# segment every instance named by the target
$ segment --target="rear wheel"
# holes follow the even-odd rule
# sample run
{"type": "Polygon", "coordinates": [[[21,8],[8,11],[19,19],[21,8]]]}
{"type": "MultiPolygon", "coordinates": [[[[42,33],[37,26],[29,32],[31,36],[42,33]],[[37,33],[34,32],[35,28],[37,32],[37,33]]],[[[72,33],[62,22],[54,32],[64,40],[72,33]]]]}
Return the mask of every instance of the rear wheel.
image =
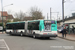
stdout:
{"type": "Polygon", "coordinates": [[[33,36],[34,40],[36,37],[34,33],[33,36]]]}
{"type": "Polygon", "coordinates": [[[11,31],[10,30],[10,35],[12,35],[11,31]]]}
{"type": "Polygon", "coordinates": [[[22,36],[23,36],[23,33],[19,34],[22,36]]]}

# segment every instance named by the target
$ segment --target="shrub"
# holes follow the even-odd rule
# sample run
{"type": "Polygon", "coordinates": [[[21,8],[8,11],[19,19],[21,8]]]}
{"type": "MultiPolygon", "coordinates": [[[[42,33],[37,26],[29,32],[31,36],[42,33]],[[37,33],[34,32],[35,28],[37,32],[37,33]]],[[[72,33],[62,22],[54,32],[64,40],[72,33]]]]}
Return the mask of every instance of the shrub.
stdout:
{"type": "Polygon", "coordinates": [[[2,26],[2,23],[0,23],[0,26],[2,26]]]}

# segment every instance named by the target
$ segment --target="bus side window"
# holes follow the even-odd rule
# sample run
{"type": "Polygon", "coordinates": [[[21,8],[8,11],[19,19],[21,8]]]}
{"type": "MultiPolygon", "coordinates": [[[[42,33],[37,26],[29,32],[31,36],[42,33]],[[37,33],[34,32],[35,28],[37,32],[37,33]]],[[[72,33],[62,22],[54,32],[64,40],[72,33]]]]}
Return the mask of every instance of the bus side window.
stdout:
{"type": "Polygon", "coordinates": [[[28,23],[28,30],[31,30],[32,28],[32,24],[30,23],[28,23]]]}
{"type": "Polygon", "coordinates": [[[33,24],[34,30],[39,30],[39,22],[35,22],[34,26],[33,24]]]}
{"type": "Polygon", "coordinates": [[[39,30],[39,22],[29,22],[28,25],[28,30],[39,30]]]}

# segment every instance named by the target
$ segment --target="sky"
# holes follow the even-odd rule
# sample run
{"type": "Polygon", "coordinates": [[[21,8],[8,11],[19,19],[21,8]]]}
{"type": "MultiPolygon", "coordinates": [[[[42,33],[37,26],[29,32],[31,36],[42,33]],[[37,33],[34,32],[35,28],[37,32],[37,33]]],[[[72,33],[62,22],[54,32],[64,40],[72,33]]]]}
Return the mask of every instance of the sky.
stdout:
{"type": "MultiPolygon", "coordinates": [[[[42,12],[44,17],[45,16],[45,19],[47,19],[47,13],[48,13],[48,19],[50,19],[50,8],[51,8],[52,16],[51,17],[52,17],[52,19],[55,19],[56,20],[57,19],[57,14],[58,14],[58,18],[62,19],[62,0],[2,0],[3,1],[3,9],[4,11],[8,11],[9,13],[14,15],[14,13],[18,12],[23,11],[24,13],[28,13],[31,7],[33,7],[35,6],[38,7],[42,12]],[[13,5],[10,5],[11,4],[13,3],[13,5]],[[55,11],[56,13],[54,13],[55,11]],[[59,13],[57,13],[58,11],[59,13]],[[9,5],[9,6],[8,6],[9,5]],[[6,6],[6,7],[5,6],[6,6]]],[[[71,13],[75,12],[75,0],[65,0],[65,2],[64,2],[64,16],[71,16],[71,13]]],[[[1,11],[1,0],[0,0],[0,11],[1,11]]],[[[15,17],[15,16],[14,17],[15,17]]]]}

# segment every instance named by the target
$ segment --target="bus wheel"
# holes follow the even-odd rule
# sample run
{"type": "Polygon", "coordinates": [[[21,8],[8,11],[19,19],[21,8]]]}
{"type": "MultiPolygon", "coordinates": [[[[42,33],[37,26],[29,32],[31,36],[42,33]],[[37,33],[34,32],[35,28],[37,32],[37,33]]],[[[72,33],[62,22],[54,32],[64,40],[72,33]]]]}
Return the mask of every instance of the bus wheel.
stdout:
{"type": "Polygon", "coordinates": [[[11,31],[10,30],[10,35],[12,35],[11,31]]]}
{"type": "Polygon", "coordinates": [[[34,40],[36,37],[34,33],[33,36],[34,40]]]}
{"type": "Polygon", "coordinates": [[[22,36],[23,36],[23,33],[19,34],[22,36]]]}

